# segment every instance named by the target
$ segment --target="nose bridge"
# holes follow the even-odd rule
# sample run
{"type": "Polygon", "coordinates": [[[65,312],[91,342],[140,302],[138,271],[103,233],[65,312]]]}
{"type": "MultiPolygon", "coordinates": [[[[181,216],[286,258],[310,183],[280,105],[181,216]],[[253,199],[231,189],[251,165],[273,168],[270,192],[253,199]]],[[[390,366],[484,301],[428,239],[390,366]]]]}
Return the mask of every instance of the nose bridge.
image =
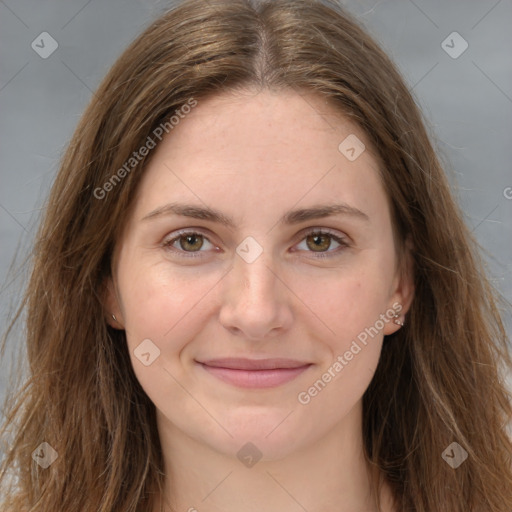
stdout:
{"type": "Polygon", "coordinates": [[[233,331],[240,332],[248,339],[255,339],[262,338],[270,331],[282,328],[291,322],[291,312],[287,312],[285,292],[276,271],[271,250],[265,250],[262,244],[256,245],[255,240],[246,240],[239,245],[224,290],[220,315],[220,319],[225,328],[233,331]]]}
{"type": "MultiPolygon", "coordinates": [[[[252,237],[247,237],[237,248],[233,268],[235,282],[242,283],[238,292],[243,294],[245,299],[254,300],[264,299],[271,300],[275,294],[276,277],[273,270],[274,265],[272,259],[272,251],[267,250],[252,237]]],[[[235,289],[239,288],[235,285],[235,289]]]]}

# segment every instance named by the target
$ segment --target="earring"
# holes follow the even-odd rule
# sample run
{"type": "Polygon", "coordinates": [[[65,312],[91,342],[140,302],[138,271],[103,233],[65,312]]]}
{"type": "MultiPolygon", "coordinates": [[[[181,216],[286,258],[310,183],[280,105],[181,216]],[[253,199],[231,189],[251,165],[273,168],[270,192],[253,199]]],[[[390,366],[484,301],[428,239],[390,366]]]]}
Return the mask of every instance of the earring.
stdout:
{"type": "Polygon", "coordinates": [[[405,323],[398,319],[401,317],[396,313],[395,312],[394,319],[394,323],[398,325],[403,326],[404,324],[405,323]]]}
{"type": "Polygon", "coordinates": [[[111,315],[115,322],[116,321],[117,323],[117,320],[114,314],[111,315]]]}

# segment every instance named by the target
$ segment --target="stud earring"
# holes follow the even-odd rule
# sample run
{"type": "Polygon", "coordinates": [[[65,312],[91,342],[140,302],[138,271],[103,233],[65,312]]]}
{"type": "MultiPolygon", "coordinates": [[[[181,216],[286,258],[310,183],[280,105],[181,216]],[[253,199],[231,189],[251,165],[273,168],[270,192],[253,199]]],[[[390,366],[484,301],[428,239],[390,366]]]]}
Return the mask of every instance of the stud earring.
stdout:
{"type": "Polygon", "coordinates": [[[117,323],[117,320],[114,314],[111,315],[115,322],[116,321],[117,323]]]}
{"type": "Polygon", "coordinates": [[[398,319],[401,317],[396,313],[395,312],[394,319],[394,323],[398,325],[403,326],[404,324],[405,323],[398,319]]]}

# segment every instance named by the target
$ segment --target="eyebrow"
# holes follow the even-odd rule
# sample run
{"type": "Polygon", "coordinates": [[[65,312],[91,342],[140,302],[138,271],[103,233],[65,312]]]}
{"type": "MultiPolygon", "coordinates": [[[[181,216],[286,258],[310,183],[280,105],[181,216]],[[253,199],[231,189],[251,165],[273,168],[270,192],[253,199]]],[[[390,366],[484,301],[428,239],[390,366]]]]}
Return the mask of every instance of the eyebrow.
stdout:
{"type": "MultiPolygon", "coordinates": [[[[196,205],[173,202],[157,208],[144,216],[141,220],[145,221],[169,215],[177,215],[219,223],[231,229],[235,229],[236,225],[235,221],[218,210],[208,207],[204,207],[196,205]]],[[[337,203],[314,206],[308,208],[291,210],[285,213],[279,220],[279,224],[286,225],[292,225],[311,220],[323,218],[336,215],[346,215],[361,220],[368,221],[370,220],[367,214],[356,208],[345,203],[337,203]]]]}

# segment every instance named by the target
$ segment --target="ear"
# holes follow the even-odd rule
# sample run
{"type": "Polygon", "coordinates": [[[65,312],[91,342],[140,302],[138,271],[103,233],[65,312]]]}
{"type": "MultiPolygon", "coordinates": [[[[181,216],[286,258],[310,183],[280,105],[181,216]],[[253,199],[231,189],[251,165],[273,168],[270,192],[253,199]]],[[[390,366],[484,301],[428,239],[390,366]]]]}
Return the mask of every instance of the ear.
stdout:
{"type": "Polygon", "coordinates": [[[102,298],[106,316],[107,323],[112,327],[116,329],[124,329],[124,323],[119,300],[117,290],[112,277],[105,278],[103,285],[102,298]],[[115,318],[114,320],[113,314],[115,318]]]}
{"type": "Polygon", "coordinates": [[[402,326],[395,323],[395,320],[406,323],[406,314],[409,310],[414,297],[414,276],[413,253],[413,245],[409,236],[405,243],[404,252],[404,256],[401,267],[397,269],[393,284],[392,293],[387,307],[396,311],[398,318],[393,318],[385,324],[383,332],[386,336],[399,330],[402,326]]]}

